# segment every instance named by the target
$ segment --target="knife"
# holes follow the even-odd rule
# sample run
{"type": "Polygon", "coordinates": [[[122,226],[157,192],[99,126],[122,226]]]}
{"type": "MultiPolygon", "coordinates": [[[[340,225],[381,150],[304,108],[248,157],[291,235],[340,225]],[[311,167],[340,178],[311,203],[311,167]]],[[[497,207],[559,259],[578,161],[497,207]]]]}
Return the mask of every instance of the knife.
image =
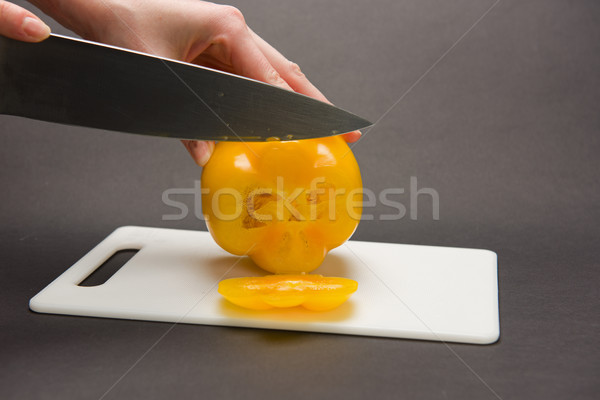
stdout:
{"type": "Polygon", "coordinates": [[[251,79],[183,62],[75,38],[52,34],[49,38],[39,43],[26,43],[0,36],[0,113],[65,124],[130,133],[185,139],[231,141],[295,140],[330,136],[352,131],[372,125],[369,121],[331,105],[306,96],[251,79]]]}

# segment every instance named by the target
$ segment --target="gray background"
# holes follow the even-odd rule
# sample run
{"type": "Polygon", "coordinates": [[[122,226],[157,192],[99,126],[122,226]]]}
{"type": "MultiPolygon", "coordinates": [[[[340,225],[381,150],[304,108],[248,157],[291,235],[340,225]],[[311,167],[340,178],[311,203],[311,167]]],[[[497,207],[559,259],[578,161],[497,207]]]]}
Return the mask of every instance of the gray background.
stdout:
{"type": "MultiPolygon", "coordinates": [[[[388,187],[409,189],[410,176],[417,177],[419,186],[436,189],[440,198],[440,219],[433,219],[429,197],[419,198],[418,219],[362,221],[354,237],[360,240],[491,249],[499,256],[501,341],[485,346],[202,326],[176,325],[110,392],[105,398],[179,398],[183,397],[274,398],[446,398],[465,399],[594,398],[600,388],[598,339],[598,245],[600,214],[599,152],[600,148],[600,1],[516,1],[504,0],[491,11],[354,148],[366,187],[377,192],[388,187]]],[[[113,230],[125,224],[205,230],[205,224],[192,215],[180,221],[163,221],[163,215],[175,212],[160,200],[164,190],[176,187],[191,188],[201,173],[177,141],[96,131],[0,116],[0,184],[3,189],[0,216],[0,359],[0,398],[99,398],[170,328],[171,324],[33,314],[27,301],[113,230]]],[[[345,1],[250,0],[232,2],[243,11],[250,26],[289,58],[299,63],[312,81],[336,104],[374,121],[387,111],[491,5],[492,1],[457,0],[345,1]]],[[[379,203],[370,210],[376,217],[395,211],[379,203]]],[[[409,193],[395,198],[409,208],[409,193]]],[[[180,199],[193,207],[191,195],[180,199]]],[[[52,23],[55,33],[68,32],[52,23]]]]}

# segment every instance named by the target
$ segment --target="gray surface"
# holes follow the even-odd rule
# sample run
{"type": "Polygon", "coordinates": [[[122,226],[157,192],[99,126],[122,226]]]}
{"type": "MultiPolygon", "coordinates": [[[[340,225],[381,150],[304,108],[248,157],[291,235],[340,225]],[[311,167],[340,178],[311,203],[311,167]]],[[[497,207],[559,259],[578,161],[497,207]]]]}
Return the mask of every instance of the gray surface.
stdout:
{"type": "MultiPolygon", "coordinates": [[[[599,389],[598,315],[600,190],[599,178],[600,129],[600,1],[503,1],[489,13],[354,149],[367,187],[375,191],[388,187],[408,188],[411,175],[418,178],[419,187],[435,188],[440,195],[440,219],[434,221],[427,195],[420,200],[417,220],[363,221],[354,238],[362,240],[483,248],[499,253],[501,340],[496,345],[482,346],[316,334],[310,334],[43,315],[28,312],[28,300],[118,226],[130,224],[191,229],[206,229],[193,215],[181,221],[164,221],[161,217],[174,211],[161,202],[162,191],[175,187],[192,187],[200,173],[178,142],[65,127],[0,116],[0,177],[3,190],[0,224],[1,349],[0,388],[1,398],[98,398],[118,382],[105,398],[178,398],[194,396],[240,398],[384,398],[525,399],[594,399],[599,389]],[[117,380],[145,355],[121,381],[117,380]]],[[[376,121],[489,7],[492,1],[310,1],[253,0],[238,3],[252,27],[302,67],[307,74],[337,105],[376,121]]],[[[391,212],[381,204],[373,210],[375,216],[391,212]]],[[[408,194],[397,197],[408,206],[408,194]]],[[[181,198],[192,206],[191,196],[181,198]]]]}

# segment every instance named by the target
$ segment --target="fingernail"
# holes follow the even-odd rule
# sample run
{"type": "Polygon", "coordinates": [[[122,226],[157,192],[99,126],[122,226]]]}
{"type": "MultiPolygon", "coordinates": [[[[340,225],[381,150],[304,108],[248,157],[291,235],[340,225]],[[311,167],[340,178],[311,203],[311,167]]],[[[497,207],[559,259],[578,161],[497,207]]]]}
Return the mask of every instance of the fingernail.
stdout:
{"type": "Polygon", "coordinates": [[[208,162],[214,150],[214,142],[210,141],[200,141],[196,143],[195,149],[194,147],[195,156],[197,164],[201,166],[205,166],[208,162]]]}
{"type": "Polygon", "coordinates": [[[274,70],[272,70],[269,75],[269,81],[268,83],[288,90],[292,90],[291,88],[278,72],[274,70]]]}
{"type": "Polygon", "coordinates": [[[22,28],[26,35],[33,39],[37,39],[42,40],[49,36],[51,30],[46,24],[39,20],[31,17],[27,17],[23,19],[22,28]]]}
{"type": "Polygon", "coordinates": [[[301,69],[298,64],[294,63],[295,62],[290,62],[291,68],[294,73],[299,76],[304,76],[304,75],[301,69]]]}

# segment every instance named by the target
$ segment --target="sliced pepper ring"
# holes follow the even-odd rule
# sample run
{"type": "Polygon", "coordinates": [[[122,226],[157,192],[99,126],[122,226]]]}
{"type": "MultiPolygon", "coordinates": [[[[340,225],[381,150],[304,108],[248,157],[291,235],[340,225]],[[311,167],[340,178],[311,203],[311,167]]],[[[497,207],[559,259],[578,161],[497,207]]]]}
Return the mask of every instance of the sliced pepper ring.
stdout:
{"type": "Polygon", "coordinates": [[[336,277],[324,277],[320,275],[300,275],[282,274],[280,275],[269,275],[261,277],[246,277],[226,279],[219,283],[218,292],[232,303],[245,308],[256,310],[265,310],[273,308],[287,308],[299,306],[315,311],[326,311],[337,307],[344,303],[357,289],[358,283],[351,279],[336,277]]]}

